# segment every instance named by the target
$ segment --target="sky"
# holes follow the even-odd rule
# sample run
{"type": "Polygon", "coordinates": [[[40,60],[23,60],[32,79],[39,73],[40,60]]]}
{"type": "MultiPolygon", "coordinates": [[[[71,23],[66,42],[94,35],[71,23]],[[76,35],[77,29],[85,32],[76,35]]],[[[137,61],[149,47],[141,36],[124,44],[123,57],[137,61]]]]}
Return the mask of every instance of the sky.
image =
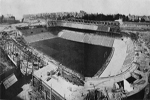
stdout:
{"type": "Polygon", "coordinates": [[[78,12],[81,10],[83,10],[89,13],[98,13],[111,14],[115,14],[119,13],[127,15],[129,14],[133,15],[150,15],[150,0],[0,0],[0,15],[12,14],[13,15],[17,18],[22,18],[23,15],[26,14],[46,13],[57,12],[78,12]]]}

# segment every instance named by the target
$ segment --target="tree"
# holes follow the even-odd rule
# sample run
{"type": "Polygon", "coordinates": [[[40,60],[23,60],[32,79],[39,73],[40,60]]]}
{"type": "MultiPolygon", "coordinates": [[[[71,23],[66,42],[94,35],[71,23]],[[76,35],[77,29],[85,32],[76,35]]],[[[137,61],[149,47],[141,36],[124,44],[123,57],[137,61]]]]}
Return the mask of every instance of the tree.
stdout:
{"type": "Polygon", "coordinates": [[[143,18],[141,18],[141,22],[145,22],[145,19],[143,18]]]}
{"type": "Polygon", "coordinates": [[[2,23],[3,23],[4,17],[4,15],[2,15],[1,18],[2,23]]]}

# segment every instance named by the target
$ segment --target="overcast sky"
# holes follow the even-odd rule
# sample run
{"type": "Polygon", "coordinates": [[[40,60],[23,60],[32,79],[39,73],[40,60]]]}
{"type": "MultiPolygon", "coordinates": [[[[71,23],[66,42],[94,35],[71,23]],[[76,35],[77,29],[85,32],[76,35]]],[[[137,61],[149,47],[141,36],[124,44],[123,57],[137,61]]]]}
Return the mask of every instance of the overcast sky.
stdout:
{"type": "Polygon", "coordinates": [[[150,0],[0,0],[0,15],[3,14],[12,14],[14,15],[18,18],[22,18],[23,13],[24,14],[40,13],[49,12],[47,13],[54,12],[58,12],[65,11],[69,12],[74,11],[78,11],[83,10],[89,13],[99,13],[110,14],[114,14],[119,13],[129,15],[127,14],[144,15],[150,15],[150,0]]]}

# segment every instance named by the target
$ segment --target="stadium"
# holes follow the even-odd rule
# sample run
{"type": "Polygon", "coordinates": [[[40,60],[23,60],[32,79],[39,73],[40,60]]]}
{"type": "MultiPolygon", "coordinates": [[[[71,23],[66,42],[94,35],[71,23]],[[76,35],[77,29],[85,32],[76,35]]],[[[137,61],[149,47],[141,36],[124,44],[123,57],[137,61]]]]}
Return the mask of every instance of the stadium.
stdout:
{"type": "MultiPolygon", "coordinates": [[[[132,95],[137,93],[141,90],[147,85],[148,81],[148,71],[145,69],[149,69],[145,66],[139,65],[139,62],[143,62],[143,50],[149,50],[146,48],[141,48],[138,41],[133,39],[127,35],[123,35],[119,30],[118,22],[94,22],[90,21],[84,22],[76,20],[78,21],[49,21],[46,26],[41,25],[37,24],[20,26],[22,25],[16,26],[18,32],[16,36],[20,35],[22,39],[15,39],[15,41],[24,46],[16,47],[21,50],[12,50],[24,56],[22,51],[24,50],[33,52],[31,53],[27,53],[31,56],[33,54],[39,58],[36,63],[32,60],[29,60],[35,57],[19,57],[22,58],[26,58],[23,60],[21,60],[21,69],[22,73],[31,74],[32,72],[32,84],[35,90],[30,92],[31,98],[40,98],[33,95],[43,95],[45,99],[54,100],[91,100],[124,98],[132,95]],[[40,94],[35,93],[37,90],[40,94]]],[[[11,51],[7,43],[5,49],[11,51]]],[[[13,48],[17,48],[10,45],[13,48]]],[[[146,61],[148,59],[144,59],[146,61]]]]}

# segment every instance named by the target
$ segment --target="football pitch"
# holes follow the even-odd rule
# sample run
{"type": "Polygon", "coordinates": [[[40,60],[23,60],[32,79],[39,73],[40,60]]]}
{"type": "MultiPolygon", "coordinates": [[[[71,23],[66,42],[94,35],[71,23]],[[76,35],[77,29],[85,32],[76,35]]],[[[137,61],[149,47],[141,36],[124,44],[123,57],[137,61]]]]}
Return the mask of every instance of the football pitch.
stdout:
{"type": "Polygon", "coordinates": [[[110,54],[112,50],[112,48],[108,47],[101,46],[89,44],[77,42],[72,41],[64,39],[57,37],[56,38],[45,40],[40,41],[32,43],[31,42],[31,46],[32,46],[36,49],[51,57],[62,64],[63,65],[72,70],[81,74],[86,77],[91,77],[95,75],[101,68],[110,54]]]}

